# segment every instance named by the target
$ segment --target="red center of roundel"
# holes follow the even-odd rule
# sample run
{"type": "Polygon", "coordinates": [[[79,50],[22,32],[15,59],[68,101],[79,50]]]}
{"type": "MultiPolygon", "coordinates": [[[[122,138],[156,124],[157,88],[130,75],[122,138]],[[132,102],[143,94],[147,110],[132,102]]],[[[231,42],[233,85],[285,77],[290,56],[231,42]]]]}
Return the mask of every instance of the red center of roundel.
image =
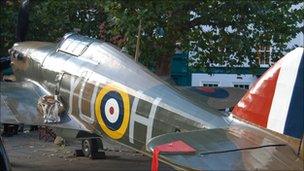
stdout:
{"type": "Polygon", "coordinates": [[[214,93],[215,91],[215,89],[211,87],[199,87],[198,89],[201,91],[208,93],[214,93]]]}
{"type": "Polygon", "coordinates": [[[114,108],[112,107],[110,107],[109,111],[111,115],[114,113],[114,108]]]}

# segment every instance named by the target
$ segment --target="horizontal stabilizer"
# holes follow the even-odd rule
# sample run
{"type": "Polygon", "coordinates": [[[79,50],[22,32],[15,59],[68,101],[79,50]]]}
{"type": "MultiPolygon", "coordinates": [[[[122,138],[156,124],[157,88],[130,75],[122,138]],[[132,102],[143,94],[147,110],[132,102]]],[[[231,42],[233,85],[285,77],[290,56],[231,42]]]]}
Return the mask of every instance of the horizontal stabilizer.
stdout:
{"type": "Polygon", "coordinates": [[[147,150],[151,152],[157,151],[161,160],[178,168],[196,170],[301,170],[303,167],[303,160],[299,159],[288,145],[284,142],[258,129],[238,126],[227,129],[220,129],[200,130],[188,132],[172,133],[159,136],[152,139],[150,141],[147,145],[147,150]],[[170,147],[173,152],[170,154],[170,147]],[[178,145],[177,142],[184,145],[178,145]],[[165,149],[164,153],[161,149],[165,149]],[[189,149],[194,149],[189,151],[189,149]]]}

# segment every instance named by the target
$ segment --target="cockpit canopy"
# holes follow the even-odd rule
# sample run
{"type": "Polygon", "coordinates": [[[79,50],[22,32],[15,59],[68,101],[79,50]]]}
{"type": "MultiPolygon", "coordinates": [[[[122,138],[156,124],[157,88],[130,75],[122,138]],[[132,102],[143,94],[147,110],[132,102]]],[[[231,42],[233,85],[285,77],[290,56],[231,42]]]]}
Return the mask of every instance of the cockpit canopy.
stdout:
{"type": "Polygon", "coordinates": [[[88,37],[79,35],[75,33],[67,33],[62,39],[58,46],[57,51],[59,51],[73,55],[78,57],[79,56],[83,54],[90,45],[90,44],[94,42],[94,39],[92,39],[88,37]]]}

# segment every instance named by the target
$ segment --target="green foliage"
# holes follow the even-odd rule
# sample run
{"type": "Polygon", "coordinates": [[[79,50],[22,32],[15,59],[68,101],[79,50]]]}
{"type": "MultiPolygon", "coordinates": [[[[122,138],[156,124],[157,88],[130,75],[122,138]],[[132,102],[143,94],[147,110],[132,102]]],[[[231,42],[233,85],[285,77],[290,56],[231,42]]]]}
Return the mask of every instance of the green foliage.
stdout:
{"type": "Polygon", "coordinates": [[[191,23],[193,23],[192,31],[190,35],[190,40],[194,40],[195,42],[189,49],[193,48],[198,51],[203,50],[195,56],[197,61],[195,67],[209,66],[213,63],[220,64],[224,64],[226,61],[229,67],[240,65],[247,59],[249,59],[249,64],[253,67],[257,67],[256,54],[251,50],[261,47],[267,47],[271,46],[274,48],[272,54],[275,62],[281,56],[283,51],[288,51],[286,42],[287,43],[301,31],[297,23],[303,23],[304,5],[301,9],[295,10],[291,10],[291,6],[299,3],[302,1],[207,1],[193,10],[198,17],[192,20],[191,23]],[[208,26],[208,31],[204,31],[196,24],[203,24],[208,26]]]}
{"type": "MultiPolygon", "coordinates": [[[[197,2],[185,1],[103,1],[104,11],[107,15],[107,25],[106,23],[108,37],[115,35],[123,35],[126,40],[123,46],[127,48],[128,53],[134,56],[139,22],[142,21],[142,29],[140,49],[140,56],[139,61],[150,68],[155,68],[158,70],[162,70],[162,68],[168,72],[168,66],[171,58],[175,51],[175,43],[178,41],[185,41],[187,37],[188,29],[184,29],[186,24],[190,19],[189,13],[192,7],[194,7],[197,2]]],[[[159,71],[160,75],[163,72],[159,71]]]]}
{"type": "Polygon", "coordinates": [[[14,42],[15,38],[15,34],[17,19],[18,14],[17,12],[18,10],[17,1],[12,1],[12,2],[5,4],[2,1],[0,4],[0,57],[8,54],[7,50],[11,47],[14,42]]]}
{"type": "Polygon", "coordinates": [[[34,40],[47,41],[57,41],[67,32],[72,32],[79,29],[79,33],[85,35],[97,38],[98,37],[100,20],[100,4],[98,0],[88,0],[84,1],[72,0],[65,0],[57,1],[47,0],[45,1],[32,1],[35,2],[31,4],[30,16],[29,31],[28,39],[34,40]]]}
{"type": "MultiPolygon", "coordinates": [[[[140,44],[140,54],[139,61],[150,68],[154,68],[160,74],[168,74],[170,60],[175,52],[176,42],[180,43],[183,51],[197,51],[193,58],[194,67],[206,69],[213,64],[225,64],[229,67],[238,66],[248,59],[250,64],[253,68],[257,66],[256,54],[251,50],[267,46],[275,47],[272,52],[275,60],[282,55],[283,51],[288,51],[286,44],[300,32],[299,23],[303,25],[304,11],[304,5],[299,9],[291,9],[292,5],[299,4],[300,0],[286,1],[239,1],[233,0],[229,1],[219,0],[195,1],[185,0],[173,1],[169,0],[164,1],[104,0],[88,0],[84,1],[74,0],[46,0],[42,1],[31,1],[31,5],[29,29],[27,40],[57,41],[67,32],[73,32],[75,28],[80,29],[80,33],[91,37],[100,38],[124,48],[130,55],[134,57],[138,29],[140,20],[142,24],[140,44]]],[[[18,0],[11,0],[0,8],[0,30],[1,37],[0,56],[5,55],[7,50],[14,42],[18,5],[18,0]]]]}
{"type": "Polygon", "coordinates": [[[141,52],[140,61],[150,66],[154,60],[162,62],[162,57],[169,59],[173,55],[176,42],[181,42],[183,51],[197,51],[192,60],[194,67],[204,69],[215,64],[225,64],[229,67],[241,65],[248,59],[250,65],[254,68],[258,66],[255,53],[251,50],[261,47],[273,47],[273,57],[275,61],[282,56],[282,52],[288,51],[286,44],[300,32],[299,23],[303,23],[304,11],[303,6],[299,9],[291,9],[292,5],[298,4],[302,1],[212,1],[180,1],[119,1],[104,1],[105,12],[109,15],[109,26],[110,34],[123,34],[127,39],[126,46],[131,54],[134,54],[136,38],[137,28],[140,18],[143,24],[141,42],[141,52]],[[165,33],[161,36],[154,33],[161,27],[165,33]]]}
{"type": "MultiPolygon", "coordinates": [[[[77,31],[81,34],[93,37],[98,38],[99,32],[99,27],[101,15],[100,14],[100,0],[88,0],[84,1],[74,0],[52,0],[36,1],[30,0],[29,22],[29,26],[28,33],[25,40],[50,41],[59,41],[60,39],[65,33],[77,31]]],[[[16,40],[15,36],[18,14],[18,10],[21,2],[17,1],[6,1],[6,3],[1,4],[0,23],[1,37],[0,56],[7,55],[7,51],[13,44],[16,40]]]]}

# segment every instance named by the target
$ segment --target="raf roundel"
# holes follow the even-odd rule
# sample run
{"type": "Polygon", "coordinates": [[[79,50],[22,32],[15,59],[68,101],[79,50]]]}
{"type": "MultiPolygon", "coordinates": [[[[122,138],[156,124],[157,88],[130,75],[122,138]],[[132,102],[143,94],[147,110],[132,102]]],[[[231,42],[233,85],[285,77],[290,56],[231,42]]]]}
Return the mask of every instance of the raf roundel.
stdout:
{"type": "Polygon", "coordinates": [[[109,84],[102,88],[98,94],[95,103],[95,114],[99,124],[102,130],[110,137],[114,139],[120,139],[125,133],[129,122],[130,114],[130,102],[128,94],[123,91],[120,90],[123,89],[118,86],[113,84],[109,84]]]}

